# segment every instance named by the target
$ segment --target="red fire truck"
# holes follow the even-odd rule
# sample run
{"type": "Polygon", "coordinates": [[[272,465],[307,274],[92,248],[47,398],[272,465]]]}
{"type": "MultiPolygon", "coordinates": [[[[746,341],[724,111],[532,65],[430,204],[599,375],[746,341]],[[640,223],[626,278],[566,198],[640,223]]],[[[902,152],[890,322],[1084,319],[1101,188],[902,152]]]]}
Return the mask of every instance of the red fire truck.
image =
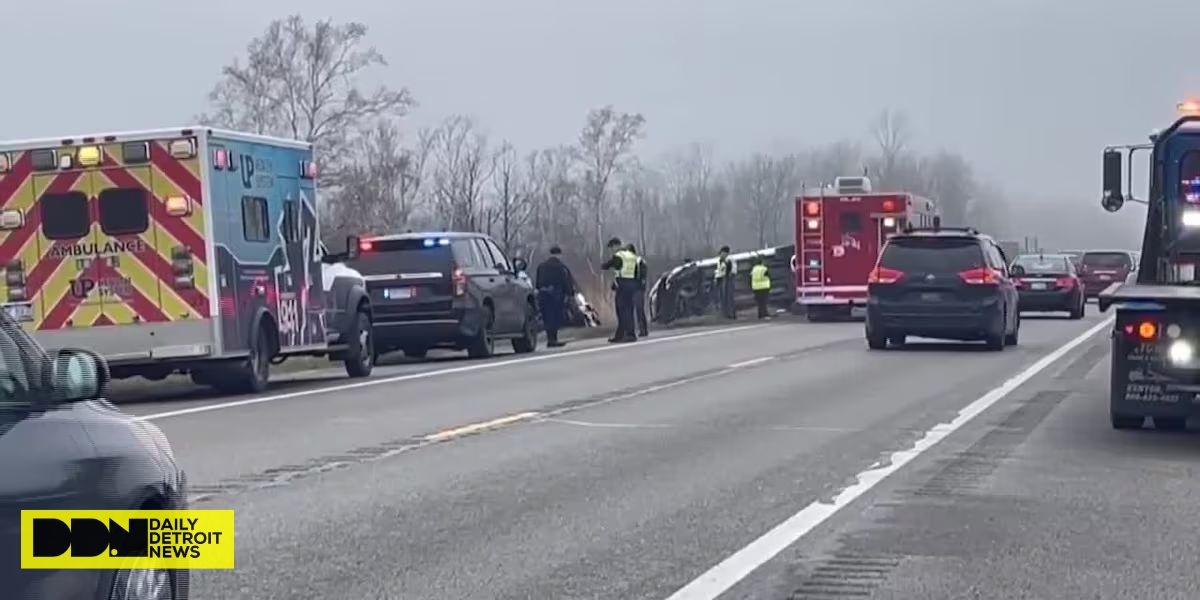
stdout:
{"type": "Polygon", "coordinates": [[[854,307],[864,307],[867,297],[867,278],[887,237],[909,224],[915,227],[933,226],[934,218],[938,216],[935,204],[929,199],[906,193],[873,193],[868,177],[839,177],[832,188],[822,186],[821,190],[808,190],[795,201],[796,254],[794,266],[797,300],[811,322],[852,315],[854,307]]]}

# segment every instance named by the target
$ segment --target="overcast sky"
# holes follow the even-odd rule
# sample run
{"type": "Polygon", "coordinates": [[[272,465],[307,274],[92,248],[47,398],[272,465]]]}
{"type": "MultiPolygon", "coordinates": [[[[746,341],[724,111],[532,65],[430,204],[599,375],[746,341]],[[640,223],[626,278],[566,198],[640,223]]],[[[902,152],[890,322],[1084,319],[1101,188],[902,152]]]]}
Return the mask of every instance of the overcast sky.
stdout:
{"type": "Polygon", "coordinates": [[[0,64],[7,80],[0,137],[39,137],[180,124],[199,111],[220,69],[273,19],[297,11],[309,19],[359,20],[370,26],[370,39],[391,63],[374,75],[389,84],[408,87],[422,105],[412,119],[414,128],[455,112],[476,114],[491,132],[525,148],[572,141],[588,108],[608,103],[647,115],[649,134],[642,147],[651,156],[692,140],[713,141],[725,156],[784,145],[817,144],[843,137],[866,138],[869,117],[886,106],[909,113],[921,148],[959,150],[1014,196],[1096,205],[1100,150],[1105,143],[1145,141],[1147,132],[1171,120],[1177,100],[1200,91],[1200,53],[1193,25],[1200,22],[1200,0],[607,0],[601,3],[570,0],[207,0],[199,3],[162,0],[57,1],[7,0],[0,26],[0,64]]]}

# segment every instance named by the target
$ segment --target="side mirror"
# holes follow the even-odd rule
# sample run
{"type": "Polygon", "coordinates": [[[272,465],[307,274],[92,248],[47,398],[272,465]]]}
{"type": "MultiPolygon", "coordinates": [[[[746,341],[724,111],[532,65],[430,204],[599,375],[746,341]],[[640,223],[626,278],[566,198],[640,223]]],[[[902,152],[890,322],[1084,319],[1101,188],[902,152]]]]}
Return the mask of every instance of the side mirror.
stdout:
{"type": "Polygon", "coordinates": [[[361,250],[361,241],[359,237],[351,235],[347,237],[346,260],[355,260],[360,256],[361,250]]]}
{"type": "Polygon", "coordinates": [[[521,258],[516,258],[512,261],[513,263],[513,267],[516,272],[526,272],[528,268],[528,263],[525,259],[521,258]]]}
{"type": "Polygon", "coordinates": [[[1105,150],[1103,157],[1103,193],[1101,204],[1106,211],[1113,212],[1120,210],[1124,203],[1122,174],[1123,160],[1120,150],[1105,150]]]}
{"type": "Polygon", "coordinates": [[[53,356],[51,366],[51,384],[55,400],[60,403],[80,401],[100,398],[105,395],[110,378],[110,374],[106,361],[98,355],[86,350],[69,348],[58,350],[53,356]]]}

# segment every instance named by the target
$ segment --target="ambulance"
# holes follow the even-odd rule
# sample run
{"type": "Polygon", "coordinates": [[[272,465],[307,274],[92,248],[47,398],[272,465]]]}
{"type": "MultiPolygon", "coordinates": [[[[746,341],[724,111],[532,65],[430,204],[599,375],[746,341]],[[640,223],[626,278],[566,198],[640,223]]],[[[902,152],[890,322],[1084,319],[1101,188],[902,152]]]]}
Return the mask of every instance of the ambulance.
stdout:
{"type": "Polygon", "coordinates": [[[348,239],[346,255],[327,254],[319,240],[318,170],[311,143],[198,127],[0,142],[0,300],[5,311],[46,347],[84,347],[105,356],[115,379],[139,375],[156,381],[174,373],[188,373],[194,381],[231,393],[254,393],[266,389],[271,364],[299,355],[318,355],[342,362],[351,377],[369,376],[374,362],[371,307],[361,275],[340,263],[358,250],[357,239],[348,239]]]}

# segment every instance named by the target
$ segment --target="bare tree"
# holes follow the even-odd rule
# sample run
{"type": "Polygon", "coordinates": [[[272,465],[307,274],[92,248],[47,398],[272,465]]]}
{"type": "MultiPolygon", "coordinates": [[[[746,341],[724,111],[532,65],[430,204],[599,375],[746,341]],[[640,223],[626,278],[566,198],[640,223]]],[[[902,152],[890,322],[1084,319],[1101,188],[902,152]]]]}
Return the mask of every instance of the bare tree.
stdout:
{"type": "Polygon", "coordinates": [[[584,196],[594,227],[591,238],[596,245],[592,248],[597,251],[603,247],[605,206],[610,180],[632,152],[635,141],[640,137],[645,120],[641,114],[619,113],[610,105],[589,112],[585,126],[579,135],[578,158],[584,170],[583,181],[584,196]]]}
{"type": "Polygon", "coordinates": [[[925,160],[925,193],[938,203],[945,222],[949,225],[967,225],[970,217],[968,213],[969,203],[976,191],[976,186],[970,165],[962,156],[948,152],[941,152],[925,160]]]}
{"type": "Polygon", "coordinates": [[[901,157],[906,151],[911,138],[911,132],[907,116],[903,113],[886,109],[877,116],[872,125],[872,134],[877,145],[879,153],[878,166],[880,171],[877,175],[881,189],[893,189],[893,182],[894,170],[901,157]]]}
{"type": "Polygon", "coordinates": [[[264,33],[250,42],[244,64],[236,60],[222,69],[222,77],[210,95],[214,110],[206,119],[218,125],[286,136],[316,143],[327,157],[324,172],[332,175],[340,165],[336,159],[344,156],[349,137],[365,121],[378,117],[403,115],[414,103],[407,90],[382,86],[366,93],[357,86],[358,77],[370,67],[387,65],[384,57],[372,47],[363,47],[367,26],[354,22],[339,24],[323,19],[309,27],[298,14],[270,23],[264,33]]]}
{"type": "Polygon", "coordinates": [[[795,178],[795,161],[789,157],[778,158],[759,153],[731,167],[731,182],[735,196],[744,208],[744,215],[753,232],[758,247],[764,247],[781,239],[780,228],[787,205],[787,199],[795,178]]]}
{"type": "Polygon", "coordinates": [[[693,143],[677,153],[669,162],[668,176],[679,220],[691,234],[691,238],[681,250],[685,252],[703,251],[712,252],[720,232],[725,190],[717,180],[711,144],[693,143]]]}
{"type": "Polygon", "coordinates": [[[532,234],[536,237],[535,244],[539,250],[579,237],[581,232],[577,199],[580,194],[580,185],[571,172],[575,160],[573,148],[563,146],[530,152],[525,161],[526,172],[525,179],[530,194],[532,218],[532,234]]]}
{"type": "Polygon", "coordinates": [[[533,215],[532,191],[521,170],[521,164],[515,149],[508,142],[504,142],[493,158],[493,191],[494,205],[490,212],[492,216],[488,225],[494,225],[497,232],[492,235],[498,237],[505,252],[513,253],[523,238],[523,234],[533,215]]]}
{"type": "Polygon", "coordinates": [[[486,134],[479,129],[471,117],[456,115],[445,120],[442,125],[430,133],[432,192],[436,217],[443,227],[456,230],[479,231],[483,223],[483,197],[485,186],[492,176],[495,165],[486,134]]]}

